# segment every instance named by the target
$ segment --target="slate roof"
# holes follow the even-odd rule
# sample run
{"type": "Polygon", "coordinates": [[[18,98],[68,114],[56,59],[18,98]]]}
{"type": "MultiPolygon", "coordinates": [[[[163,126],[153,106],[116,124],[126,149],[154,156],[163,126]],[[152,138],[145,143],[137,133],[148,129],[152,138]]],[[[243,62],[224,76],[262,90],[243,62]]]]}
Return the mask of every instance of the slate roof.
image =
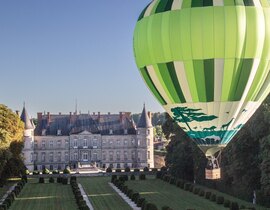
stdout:
{"type": "Polygon", "coordinates": [[[25,107],[23,107],[22,113],[20,117],[22,121],[23,121],[25,125],[25,129],[34,129],[34,125],[33,125],[31,120],[30,119],[25,107]]]}
{"type": "Polygon", "coordinates": [[[144,104],[143,110],[138,123],[137,127],[140,128],[148,128],[152,127],[152,125],[151,120],[150,120],[145,108],[145,106],[144,104]]]}

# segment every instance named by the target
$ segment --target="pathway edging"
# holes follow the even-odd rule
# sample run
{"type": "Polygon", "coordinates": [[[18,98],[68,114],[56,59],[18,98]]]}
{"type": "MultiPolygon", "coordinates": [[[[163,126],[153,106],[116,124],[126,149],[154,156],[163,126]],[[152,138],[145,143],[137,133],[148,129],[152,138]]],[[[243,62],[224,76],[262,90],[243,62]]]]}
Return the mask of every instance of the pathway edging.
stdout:
{"type": "Polygon", "coordinates": [[[137,207],[136,203],[135,203],[127,196],[122,192],[114,185],[110,182],[108,184],[116,191],[129,206],[134,210],[141,210],[141,208],[139,207],[137,207]]]}
{"type": "Polygon", "coordinates": [[[94,209],[89,199],[89,198],[85,192],[81,184],[79,183],[78,182],[78,186],[84,199],[86,202],[86,203],[90,210],[94,210],[94,209]]]}

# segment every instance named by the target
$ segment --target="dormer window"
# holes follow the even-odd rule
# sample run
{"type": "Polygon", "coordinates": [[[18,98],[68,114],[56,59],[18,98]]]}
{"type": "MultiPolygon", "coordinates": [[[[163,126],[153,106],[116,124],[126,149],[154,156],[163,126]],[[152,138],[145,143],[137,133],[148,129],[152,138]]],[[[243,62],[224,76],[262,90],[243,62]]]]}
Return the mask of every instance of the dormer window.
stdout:
{"type": "Polygon", "coordinates": [[[124,134],[127,135],[128,134],[128,130],[126,129],[124,129],[124,134]]]}
{"type": "Polygon", "coordinates": [[[109,131],[110,136],[111,135],[113,134],[113,130],[111,128],[109,131]]]}
{"type": "Polygon", "coordinates": [[[46,129],[42,129],[42,136],[45,136],[46,134],[46,129]]]}
{"type": "Polygon", "coordinates": [[[57,131],[57,136],[63,135],[61,133],[61,130],[59,128],[57,131]]]}

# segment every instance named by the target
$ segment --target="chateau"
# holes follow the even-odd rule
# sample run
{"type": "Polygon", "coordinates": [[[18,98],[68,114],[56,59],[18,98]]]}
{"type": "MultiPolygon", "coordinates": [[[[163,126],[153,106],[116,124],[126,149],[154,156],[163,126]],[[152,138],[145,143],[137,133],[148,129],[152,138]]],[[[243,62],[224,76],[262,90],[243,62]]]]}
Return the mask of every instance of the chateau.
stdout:
{"type": "Polygon", "coordinates": [[[121,112],[118,114],[101,114],[100,112],[89,114],[73,113],[65,114],[37,113],[37,123],[36,127],[29,117],[25,107],[24,106],[21,116],[21,120],[25,123],[24,140],[24,145],[23,154],[26,167],[31,171],[36,170],[41,170],[45,168],[52,170],[63,170],[66,166],[70,166],[70,168],[75,169],[93,164],[101,168],[105,168],[109,167],[116,168],[122,168],[129,167],[133,168],[154,167],[153,134],[153,127],[151,121],[151,113],[146,111],[144,106],[139,120],[137,126],[133,120],[130,112],[121,112]]]}

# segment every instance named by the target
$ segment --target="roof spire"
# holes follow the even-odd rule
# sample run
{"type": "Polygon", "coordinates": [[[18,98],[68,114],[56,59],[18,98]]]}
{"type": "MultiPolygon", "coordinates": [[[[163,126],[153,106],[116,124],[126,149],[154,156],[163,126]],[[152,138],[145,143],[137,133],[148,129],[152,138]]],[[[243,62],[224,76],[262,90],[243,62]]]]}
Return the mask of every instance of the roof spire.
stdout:
{"type": "Polygon", "coordinates": [[[152,125],[151,120],[150,120],[145,108],[145,102],[144,104],[141,116],[138,123],[137,127],[140,128],[147,128],[152,127],[152,125]]]}
{"type": "Polygon", "coordinates": [[[33,125],[26,110],[25,106],[25,102],[24,101],[24,106],[22,112],[21,117],[20,117],[22,121],[23,121],[25,125],[25,129],[34,129],[33,125]]]}

